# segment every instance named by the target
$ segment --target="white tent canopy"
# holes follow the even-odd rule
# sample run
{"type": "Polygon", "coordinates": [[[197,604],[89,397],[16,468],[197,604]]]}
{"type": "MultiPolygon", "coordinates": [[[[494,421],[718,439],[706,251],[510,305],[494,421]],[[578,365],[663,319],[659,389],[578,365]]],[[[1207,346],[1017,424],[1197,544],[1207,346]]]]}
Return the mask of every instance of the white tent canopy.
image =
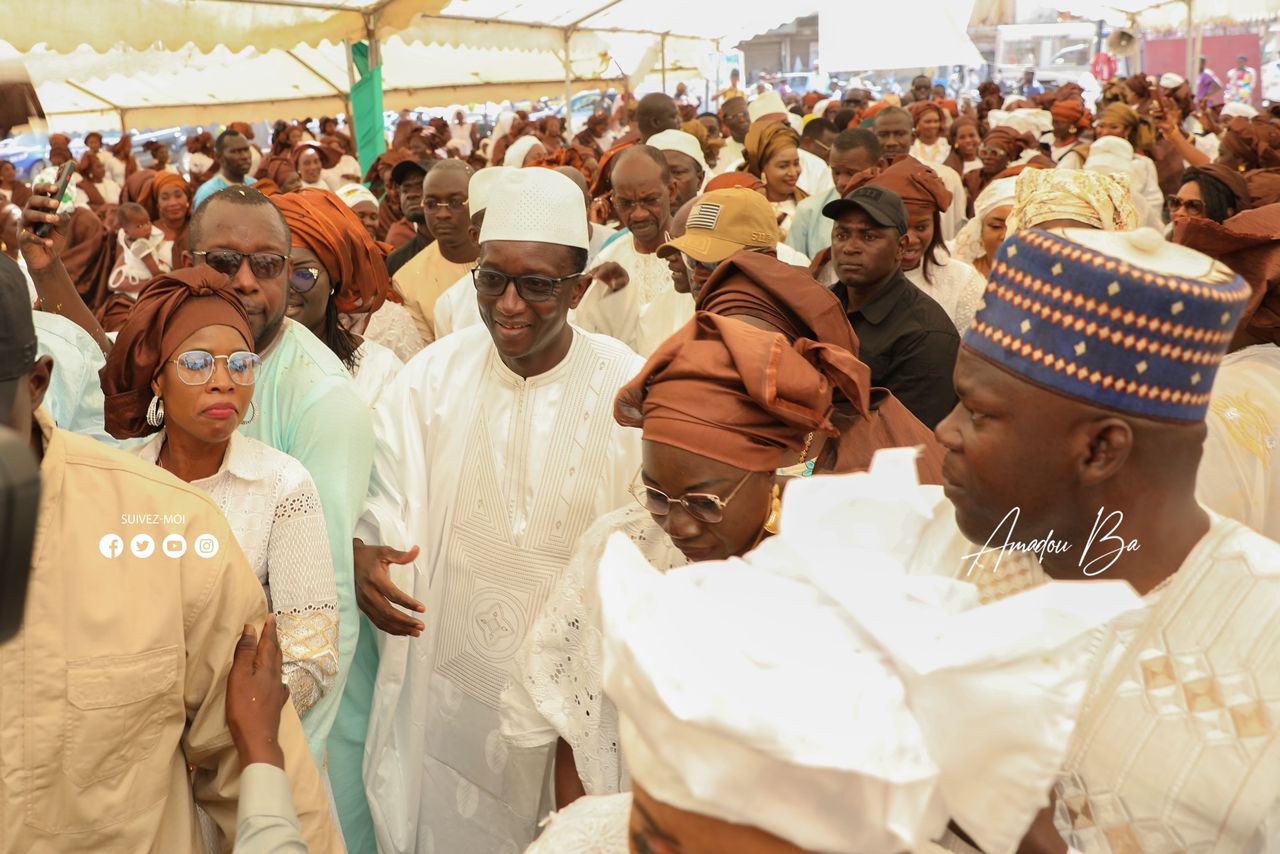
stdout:
{"type": "Polygon", "coordinates": [[[1189,17],[1193,25],[1218,25],[1266,20],[1280,16],[1280,0],[1057,0],[1050,2],[1045,1],[1044,7],[1088,18],[1102,19],[1117,25],[1127,24],[1131,19],[1140,27],[1158,29],[1184,28],[1189,17]]]}
{"type": "MultiPolygon", "coordinates": [[[[264,120],[344,112],[352,79],[344,41],[378,34],[386,107],[471,103],[557,94],[610,81],[621,89],[624,74],[633,87],[652,71],[673,81],[693,76],[714,77],[720,47],[787,21],[798,12],[770,7],[752,11],[717,0],[712,10],[683,0],[570,0],[532,5],[514,0],[456,0],[438,14],[441,0],[334,0],[330,2],[266,3],[255,0],[186,0],[181,5],[150,0],[97,0],[92,22],[61,32],[47,44],[31,17],[57,21],[59,17],[20,15],[18,28],[5,27],[0,59],[21,59],[37,89],[52,128],[144,128],[182,124],[264,120]],[[298,36],[284,23],[292,15],[298,36]]],[[[76,5],[68,0],[52,0],[52,7],[76,5]]]]}

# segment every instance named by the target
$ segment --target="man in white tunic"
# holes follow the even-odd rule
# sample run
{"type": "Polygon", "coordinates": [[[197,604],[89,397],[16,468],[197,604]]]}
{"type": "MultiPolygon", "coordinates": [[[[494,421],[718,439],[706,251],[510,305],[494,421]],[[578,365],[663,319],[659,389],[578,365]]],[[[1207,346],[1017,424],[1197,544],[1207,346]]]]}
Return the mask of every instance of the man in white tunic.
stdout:
{"type": "Polygon", "coordinates": [[[592,285],[575,313],[575,322],[584,329],[613,336],[646,357],[693,316],[693,300],[688,294],[676,293],[669,264],[655,253],[670,237],[672,222],[672,174],[662,152],[648,145],[636,145],[619,155],[612,176],[614,206],[624,227],[630,229],[630,234],[617,237],[596,257],[598,281],[592,285]],[[602,269],[609,261],[621,267],[628,279],[626,287],[618,287],[602,269]]]}
{"type": "MultiPolygon", "coordinates": [[[[584,531],[595,518],[626,503],[628,485],[640,466],[640,436],[612,420],[612,399],[643,362],[613,339],[576,330],[566,318],[589,284],[584,272],[589,239],[581,192],[571,180],[548,169],[513,172],[494,193],[504,204],[489,207],[481,232],[476,287],[481,323],[441,339],[414,358],[382,395],[374,417],[378,442],[369,502],[358,536],[365,542],[421,551],[408,567],[396,568],[394,598],[425,603],[424,624],[384,640],[367,741],[364,775],[381,852],[517,854],[533,839],[540,814],[550,758],[548,749],[508,750],[499,733],[500,694],[509,663],[584,531]]],[[[366,612],[377,625],[387,627],[385,599],[366,612]]],[[[384,582],[386,564],[413,554],[384,557],[377,582],[384,582]]]]}
{"type": "Polygon", "coordinates": [[[1035,850],[1063,850],[1063,842],[1085,854],[1192,851],[1263,852],[1280,847],[1280,592],[1280,545],[1197,503],[1195,489],[1215,375],[1250,295],[1244,281],[1205,255],[1164,241],[1151,229],[1123,232],[1066,229],[1021,231],[1004,242],[995,260],[985,303],[964,339],[954,374],[959,405],[936,429],[945,448],[944,479],[959,530],[974,544],[952,570],[1013,588],[1038,580],[1016,564],[1035,549],[1044,573],[1061,580],[1123,579],[1143,595],[1147,608],[1112,621],[1098,640],[1101,655],[1087,689],[1082,716],[1055,789],[1055,804],[1033,831],[1035,850]],[[1005,562],[985,570],[983,560],[1005,562]],[[1021,542],[1023,551],[1001,552],[1021,542]]]}

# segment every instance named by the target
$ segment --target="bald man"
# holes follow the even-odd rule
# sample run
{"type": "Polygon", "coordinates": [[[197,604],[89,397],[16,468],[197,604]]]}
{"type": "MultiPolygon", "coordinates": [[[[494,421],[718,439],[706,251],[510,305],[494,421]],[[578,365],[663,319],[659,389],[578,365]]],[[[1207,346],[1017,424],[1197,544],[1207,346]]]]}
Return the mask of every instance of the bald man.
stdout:
{"type": "Polygon", "coordinates": [[[647,143],[650,137],[665,130],[678,130],[681,124],[676,103],[671,97],[662,92],[646,94],[637,104],[636,121],[641,143],[647,143]]]}
{"type": "Polygon", "coordinates": [[[438,337],[434,325],[434,306],[439,297],[454,283],[471,269],[479,253],[479,245],[471,229],[468,189],[473,170],[462,160],[445,160],[436,163],[423,180],[423,205],[426,227],[435,240],[395,272],[392,285],[404,299],[405,307],[410,310],[422,339],[429,344],[438,337]]]}

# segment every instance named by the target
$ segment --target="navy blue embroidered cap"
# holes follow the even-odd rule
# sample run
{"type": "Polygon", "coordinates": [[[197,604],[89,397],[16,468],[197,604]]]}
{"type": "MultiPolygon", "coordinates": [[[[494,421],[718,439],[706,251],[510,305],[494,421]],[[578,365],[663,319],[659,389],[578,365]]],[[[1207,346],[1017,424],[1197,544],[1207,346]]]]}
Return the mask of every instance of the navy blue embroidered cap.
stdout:
{"type": "Polygon", "coordinates": [[[1010,237],[1000,247],[975,321],[963,338],[964,347],[1040,386],[1098,406],[1146,418],[1185,422],[1204,421],[1215,375],[1249,299],[1249,285],[1226,266],[1194,250],[1167,242],[1151,228],[1122,233],[1070,228],[1056,231],[1027,230],[1010,237]]]}

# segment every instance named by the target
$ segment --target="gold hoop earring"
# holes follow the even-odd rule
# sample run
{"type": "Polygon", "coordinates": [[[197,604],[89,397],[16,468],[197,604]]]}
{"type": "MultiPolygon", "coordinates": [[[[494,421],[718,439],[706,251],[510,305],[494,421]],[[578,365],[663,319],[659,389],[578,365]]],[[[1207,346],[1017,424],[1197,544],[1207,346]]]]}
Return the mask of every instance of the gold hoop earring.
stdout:
{"type": "Polygon", "coordinates": [[[764,523],[764,531],[770,534],[777,534],[780,529],[781,501],[780,500],[780,486],[775,482],[771,492],[769,513],[764,523]]]}

